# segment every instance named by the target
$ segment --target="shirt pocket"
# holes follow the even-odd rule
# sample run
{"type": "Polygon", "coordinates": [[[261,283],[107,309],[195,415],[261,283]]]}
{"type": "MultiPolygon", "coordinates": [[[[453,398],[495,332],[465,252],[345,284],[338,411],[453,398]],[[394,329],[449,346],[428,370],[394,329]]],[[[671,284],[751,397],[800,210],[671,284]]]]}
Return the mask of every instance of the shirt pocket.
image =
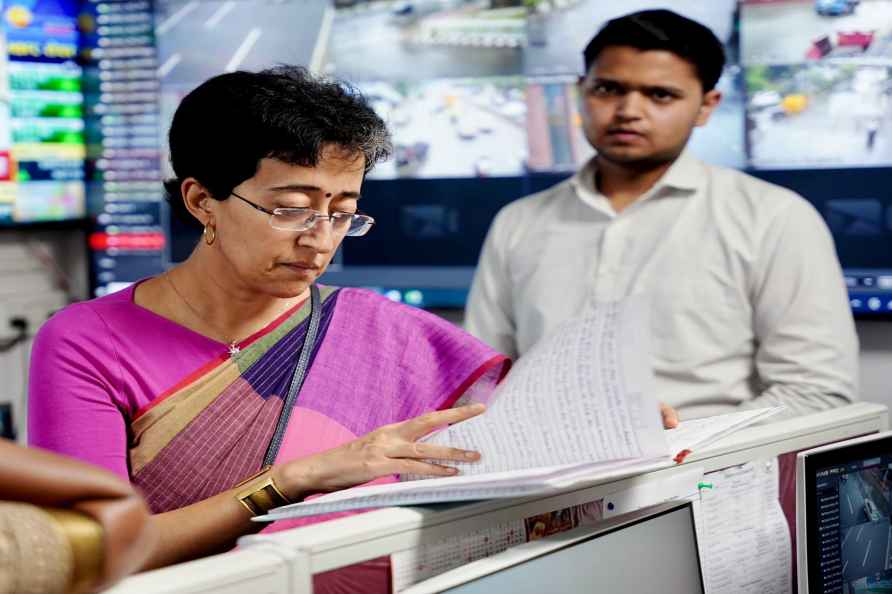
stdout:
{"type": "Polygon", "coordinates": [[[657,363],[682,363],[691,368],[723,359],[738,351],[743,343],[748,341],[750,332],[747,328],[749,305],[737,298],[734,288],[716,279],[710,278],[673,279],[651,293],[650,323],[653,341],[652,350],[653,357],[657,363]]]}

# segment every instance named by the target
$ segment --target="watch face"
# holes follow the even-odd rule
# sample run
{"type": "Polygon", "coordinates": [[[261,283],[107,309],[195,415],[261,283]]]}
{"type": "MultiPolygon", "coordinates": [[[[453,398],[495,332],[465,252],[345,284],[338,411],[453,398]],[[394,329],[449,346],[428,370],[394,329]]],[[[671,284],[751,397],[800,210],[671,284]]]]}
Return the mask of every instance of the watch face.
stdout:
{"type": "Polygon", "coordinates": [[[263,515],[274,509],[291,503],[285,495],[279,491],[274,482],[271,473],[267,473],[268,468],[265,468],[260,472],[250,477],[238,485],[238,487],[246,487],[235,496],[254,516],[263,515]]]}
{"type": "Polygon", "coordinates": [[[271,475],[268,481],[261,490],[264,491],[269,498],[272,504],[271,509],[293,503],[276,487],[271,475]]]}

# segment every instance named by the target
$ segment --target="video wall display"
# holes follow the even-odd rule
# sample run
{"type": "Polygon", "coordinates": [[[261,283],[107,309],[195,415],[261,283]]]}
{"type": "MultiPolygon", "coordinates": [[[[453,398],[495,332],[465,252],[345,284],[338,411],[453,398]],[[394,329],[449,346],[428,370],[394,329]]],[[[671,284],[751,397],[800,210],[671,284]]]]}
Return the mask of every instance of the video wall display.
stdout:
{"type": "Polygon", "coordinates": [[[748,64],[791,64],[807,62],[888,62],[892,56],[892,3],[888,0],[811,0],[804,2],[785,0],[752,0],[741,3],[741,59],[748,64]]]}
{"type": "MultiPolygon", "coordinates": [[[[484,1],[440,0],[379,1],[336,0],[330,34],[326,35],[321,72],[356,83],[392,131],[395,146],[394,157],[371,174],[363,189],[369,207],[380,220],[375,233],[363,238],[361,250],[352,251],[347,243],[329,276],[330,282],[368,284],[376,278],[387,295],[430,306],[462,306],[489,222],[502,205],[571,174],[595,155],[584,135],[577,82],[584,68],[581,52],[595,31],[608,20],[634,10],[653,8],[653,1],[635,1],[620,5],[592,0],[549,1],[497,0],[484,1]],[[439,271],[429,275],[426,267],[439,271]]],[[[730,63],[719,84],[726,98],[710,127],[695,131],[691,149],[707,161],[732,167],[746,166],[743,114],[746,100],[742,70],[737,63],[736,0],[670,2],[672,9],[709,25],[727,46],[730,63]]]]}
{"type": "Polygon", "coordinates": [[[80,57],[84,67],[85,118],[88,143],[86,170],[88,197],[94,224],[89,236],[94,294],[98,296],[120,289],[135,281],[162,272],[168,261],[161,170],[158,63],[155,42],[154,10],[150,0],[84,0],[79,16],[82,38],[80,57]]]}
{"type": "MultiPolygon", "coordinates": [[[[323,66],[325,73],[351,80],[402,80],[526,75],[578,74],[582,68],[580,52],[596,30],[606,21],[626,13],[654,7],[654,0],[632,0],[621,3],[610,3],[599,0],[399,0],[333,0],[334,13],[323,66]]],[[[722,40],[730,40],[733,34],[734,16],[737,0],[675,0],[664,4],[711,27],[722,40]]]]}
{"type": "Polygon", "coordinates": [[[15,203],[15,185],[12,181],[13,171],[13,166],[11,154],[12,144],[9,89],[8,80],[8,57],[6,52],[5,39],[2,28],[0,28],[0,220],[9,220],[15,203]]]}
{"type": "Polygon", "coordinates": [[[2,37],[0,57],[0,193],[0,225],[30,223],[84,218],[85,214],[84,166],[85,148],[83,111],[82,72],[76,61],[79,38],[77,26],[77,3],[73,0],[10,0],[2,4],[2,37]]]}
{"type": "MultiPolygon", "coordinates": [[[[574,171],[594,155],[582,132],[576,83],[584,67],[581,52],[595,31],[607,20],[633,10],[653,7],[653,2],[634,2],[620,6],[592,0],[562,2],[517,0],[464,1],[458,0],[418,0],[395,3],[388,0],[336,0],[333,21],[322,61],[324,73],[356,82],[394,133],[397,157],[372,175],[371,179],[515,176],[529,173],[574,171]]],[[[726,97],[710,126],[695,133],[693,151],[713,163],[735,167],[746,166],[743,120],[745,94],[735,38],[736,0],[672,2],[674,10],[708,24],[728,47],[730,64],[719,85],[726,97]]]]}
{"type": "Polygon", "coordinates": [[[834,234],[857,310],[892,312],[892,199],[879,192],[892,168],[892,0],[628,0],[622,3],[576,0],[4,0],[0,33],[0,225],[92,217],[95,290],[98,295],[154,273],[187,256],[198,235],[169,218],[159,181],[171,175],[166,152],[167,128],[181,97],[210,76],[239,69],[256,70],[280,63],[297,64],[357,87],[387,123],[393,135],[394,155],[368,175],[364,205],[379,221],[374,233],[344,245],[331,266],[331,283],[368,285],[376,277],[391,295],[411,293],[417,305],[461,305],[490,219],[503,204],[567,178],[595,155],[584,135],[578,86],[584,45],[607,20],[635,10],[666,7],[708,25],[724,45],[728,60],[718,86],[724,98],[706,126],[695,130],[689,149],[708,163],[745,170],[800,192],[816,205],[834,234]]]}
{"type": "MultiPolygon", "coordinates": [[[[577,81],[583,70],[582,50],[594,33],[609,19],[637,10],[666,7],[708,25],[724,45],[728,63],[717,87],[724,98],[706,126],[695,130],[689,150],[708,163],[745,170],[798,191],[814,203],[834,233],[857,311],[892,311],[892,297],[867,292],[892,284],[892,213],[886,197],[875,194],[892,162],[892,148],[887,141],[888,92],[892,87],[892,0],[670,0],[632,0],[619,4],[588,0],[370,0],[201,1],[169,0],[155,3],[162,134],[182,96],[208,77],[240,68],[255,69],[279,63],[300,64],[358,87],[392,130],[395,154],[371,173],[364,186],[364,206],[379,220],[375,232],[340,249],[325,280],[339,284],[375,285],[396,299],[410,295],[414,305],[462,305],[488,223],[498,208],[523,195],[546,188],[573,173],[595,155],[584,136],[577,81]]],[[[193,242],[177,239],[173,260],[185,258],[193,242]]]]}
{"type": "Polygon", "coordinates": [[[892,128],[892,105],[888,99],[892,88],[892,0],[816,0],[812,2],[745,2],[741,8],[741,39],[747,91],[746,125],[750,151],[750,165],[756,168],[805,168],[883,166],[892,165],[892,146],[888,140],[892,128]]]}
{"type": "Polygon", "coordinates": [[[741,60],[744,70],[746,94],[745,117],[749,167],[759,176],[796,190],[814,203],[831,229],[844,270],[854,312],[892,314],[892,199],[883,193],[892,165],[892,0],[815,0],[810,2],[747,0],[740,7],[741,60]]]}
{"type": "Polygon", "coordinates": [[[394,158],[373,170],[369,179],[408,177],[434,178],[499,176],[503,177],[523,175],[527,154],[526,130],[527,110],[525,78],[519,77],[492,77],[484,79],[450,79],[419,81],[360,83],[359,87],[375,109],[390,124],[394,145],[394,158]]]}

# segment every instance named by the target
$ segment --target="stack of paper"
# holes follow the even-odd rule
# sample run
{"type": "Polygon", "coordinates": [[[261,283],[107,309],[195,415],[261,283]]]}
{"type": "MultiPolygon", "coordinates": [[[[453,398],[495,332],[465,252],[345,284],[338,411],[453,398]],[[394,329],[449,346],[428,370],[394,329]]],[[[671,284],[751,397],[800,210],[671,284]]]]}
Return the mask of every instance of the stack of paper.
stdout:
{"type": "Polygon", "coordinates": [[[706,422],[690,421],[673,430],[663,430],[657,402],[653,397],[645,310],[639,301],[600,304],[585,317],[567,322],[520,359],[489,403],[487,412],[427,437],[428,442],[482,452],[480,462],[458,463],[461,476],[419,480],[411,475],[399,483],[355,488],[276,509],[257,520],[268,521],[362,508],[535,495],[629,476],[672,465],[679,452],[696,448],[722,435],[775,413],[781,408],[756,410],[715,417],[706,422]]]}

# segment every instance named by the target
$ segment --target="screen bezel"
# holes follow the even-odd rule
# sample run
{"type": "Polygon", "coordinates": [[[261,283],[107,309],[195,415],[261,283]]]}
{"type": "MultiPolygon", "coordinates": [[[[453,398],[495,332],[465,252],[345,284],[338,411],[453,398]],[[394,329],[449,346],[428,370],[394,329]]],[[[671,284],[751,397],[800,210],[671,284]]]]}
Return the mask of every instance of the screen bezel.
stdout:
{"type": "MultiPolygon", "coordinates": [[[[816,495],[816,470],[838,465],[849,462],[867,459],[883,454],[892,455],[892,435],[807,455],[804,461],[804,487],[806,551],[816,551],[820,550],[818,539],[817,522],[818,507],[814,503],[816,495]]],[[[820,562],[819,556],[814,554],[807,554],[807,573],[810,589],[821,583],[820,562]]]]}
{"type": "MultiPolygon", "coordinates": [[[[549,556],[569,548],[581,545],[595,539],[604,537],[621,530],[682,510],[686,510],[690,516],[695,548],[697,552],[696,564],[702,592],[706,592],[702,563],[700,557],[700,546],[697,525],[697,518],[692,500],[685,500],[669,507],[660,506],[652,513],[647,513],[647,509],[632,512],[631,517],[628,521],[621,521],[601,529],[596,526],[589,527],[591,533],[576,539],[570,539],[565,542],[529,555],[528,557],[501,568],[494,568],[478,575],[470,576],[466,579],[443,590],[443,594],[448,594],[456,589],[488,577],[498,572],[516,568],[535,560],[549,556]]],[[[539,540],[548,541],[566,537],[569,533],[565,532],[552,535],[539,540]]]]}

